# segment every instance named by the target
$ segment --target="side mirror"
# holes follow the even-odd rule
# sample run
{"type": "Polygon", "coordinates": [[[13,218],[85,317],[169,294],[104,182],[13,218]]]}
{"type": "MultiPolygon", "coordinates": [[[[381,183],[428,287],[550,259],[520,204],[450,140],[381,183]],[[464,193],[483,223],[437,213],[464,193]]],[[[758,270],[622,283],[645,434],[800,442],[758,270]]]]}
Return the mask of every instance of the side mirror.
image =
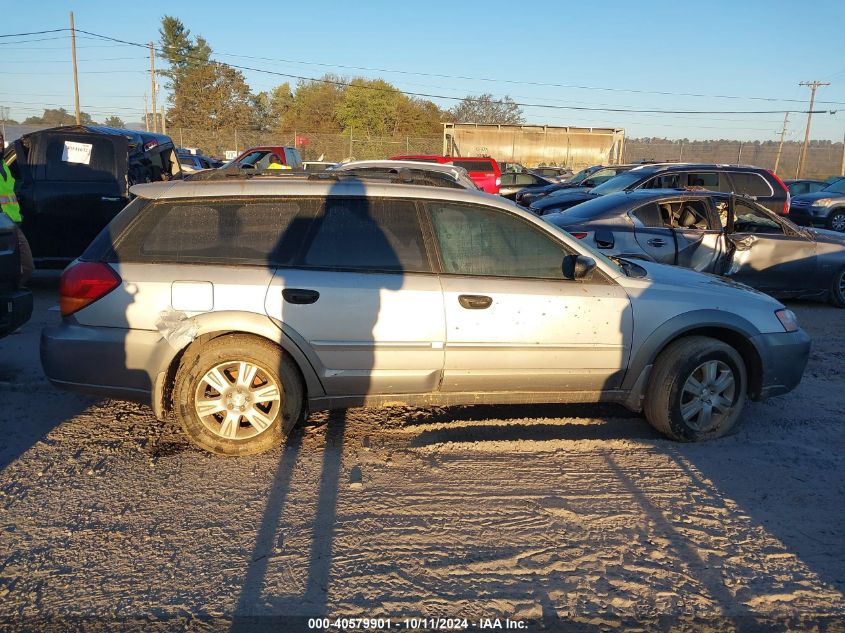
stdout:
{"type": "Polygon", "coordinates": [[[605,229],[601,229],[596,231],[595,230],[594,238],[597,246],[601,249],[609,249],[613,248],[615,241],[614,235],[612,231],[605,229]]]}
{"type": "Polygon", "coordinates": [[[592,188],[592,187],[596,186],[595,181],[591,179],[587,179],[583,181],[582,181],[580,185],[579,186],[592,188]]]}
{"type": "Polygon", "coordinates": [[[564,258],[562,267],[562,271],[565,278],[575,280],[581,280],[586,281],[590,279],[596,267],[596,263],[593,258],[581,255],[569,255],[564,258]]]}
{"type": "Polygon", "coordinates": [[[255,170],[256,168],[254,164],[241,164],[239,165],[240,169],[250,169],[255,170]]]}

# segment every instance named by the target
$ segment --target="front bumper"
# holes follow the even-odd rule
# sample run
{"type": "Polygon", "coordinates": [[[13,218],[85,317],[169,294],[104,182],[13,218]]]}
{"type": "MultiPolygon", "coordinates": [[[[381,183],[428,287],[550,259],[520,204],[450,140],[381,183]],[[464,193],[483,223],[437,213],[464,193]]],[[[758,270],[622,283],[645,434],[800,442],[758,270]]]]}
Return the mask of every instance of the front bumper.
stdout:
{"type": "Polygon", "coordinates": [[[825,207],[814,207],[809,205],[805,206],[797,206],[791,205],[789,211],[788,218],[795,223],[802,226],[823,226],[826,224],[829,208],[825,207]]]}
{"type": "Polygon", "coordinates": [[[0,336],[10,333],[28,321],[32,315],[33,307],[33,296],[31,291],[26,288],[7,292],[0,292],[0,336]]]}
{"type": "Polygon", "coordinates": [[[799,384],[808,361],[811,345],[811,338],[800,328],[795,332],[772,333],[762,334],[755,337],[753,342],[761,355],[762,365],[762,373],[760,387],[758,393],[752,393],[752,399],[759,400],[787,393],[792,390],[799,384]]]}

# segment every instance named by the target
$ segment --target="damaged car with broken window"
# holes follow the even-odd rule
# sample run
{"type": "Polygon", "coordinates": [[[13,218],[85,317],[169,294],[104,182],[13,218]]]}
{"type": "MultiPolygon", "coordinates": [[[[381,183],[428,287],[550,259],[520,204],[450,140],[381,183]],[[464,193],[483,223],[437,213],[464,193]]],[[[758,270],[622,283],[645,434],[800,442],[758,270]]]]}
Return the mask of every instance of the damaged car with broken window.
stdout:
{"type": "Polygon", "coordinates": [[[182,175],[175,147],[170,137],[162,134],[92,125],[56,127],[29,133],[16,140],[6,151],[3,158],[15,179],[15,191],[21,208],[22,228],[29,241],[37,268],[62,268],[81,253],[91,241],[130,200],[129,188],[136,184],[171,180],[182,175]]]}
{"type": "Polygon", "coordinates": [[[779,298],[796,298],[826,301],[845,309],[845,235],[828,230],[800,227],[781,215],[773,212],[749,196],[701,191],[661,190],[633,190],[599,197],[543,218],[608,255],[678,265],[701,272],[719,274],[779,298]]]}

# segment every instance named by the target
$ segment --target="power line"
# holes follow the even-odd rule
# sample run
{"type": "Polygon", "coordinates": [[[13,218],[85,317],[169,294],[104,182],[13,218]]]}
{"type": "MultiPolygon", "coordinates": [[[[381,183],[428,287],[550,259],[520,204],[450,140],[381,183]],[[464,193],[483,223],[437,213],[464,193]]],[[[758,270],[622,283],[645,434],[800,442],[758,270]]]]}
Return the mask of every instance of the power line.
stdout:
{"type": "MultiPolygon", "coordinates": [[[[769,102],[781,102],[804,103],[802,99],[733,95],[657,91],[571,84],[563,84],[533,81],[445,74],[382,68],[327,63],[218,52],[214,54],[219,56],[287,63],[372,72],[388,73],[476,81],[533,86],[630,93],[635,94],[651,94],[661,96],[677,96],[686,97],[760,101],[769,102]]],[[[78,29],[77,31],[94,37],[111,40],[127,45],[137,46],[140,44],[78,29]]],[[[312,81],[321,81],[316,78],[303,78],[299,76],[280,73],[273,74],[312,81]]],[[[845,105],[845,102],[833,101],[819,101],[820,104],[837,105],[845,105]]],[[[31,34],[38,34],[66,31],[69,29],[56,29],[31,34]]],[[[255,72],[274,72],[260,69],[242,67],[255,72]]],[[[7,34],[0,37],[14,37],[22,34],[7,34]]],[[[232,64],[226,64],[234,68],[241,68],[232,64]]],[[[784,110],[771,113],[784,114],[784,110]]],[[[661,113],[676,113],[672,111],[661,111],[661,113]]],[[[747,112],[752,115],[760,112],[747,112]]],[[[161,53],[163,49],[157,48],[161,53]]]]}
{"type": "MultiPolygon", "coordinates": [[[[497,104],[512,103],[516,106],[564,110],[587,111],[669,114],[783,114],[789,110],[726,111],[698,110],[679,110],[624,108],[594,107],[542,104],[497,100],[490,101],[497,104]]],[[[240,70],[255,72],[307,81],[347,87],[350,85],[346,82],[298,75],[222,62],[216,62],[229,67],[240,70]]],[[[363,85],[354,87],[365,89],[386,92],[400,92],[406,95],[434,99],[461,101],[467,99],[452,96],[406,91],[401,91],[397,89],[363,85]]],[[[115,38],[84,30],[78,28],[78,32],[102,39],[145,48],[150,45],[115,38]]],[[[182,55],[186,59],[192,59],[204,62],[209,60],[198,56],[182,55]]],[[[163,52],[160,47],[153,47],[156,51],[163,52]]],[[[790,110],[795,112],[810,113],[807,111],[802,111],[790,110]]],[[[820,110],[817,113],[825,113],[828,111],[820,110]]]]}
{"type": "Polygon", "coordinates": [[[0,34],[0,38],[16,37],[36,35],[68,31],[69,29],[65,27],[56,29],[46,30],[31,32],[20,33],[6,34],[0,34]]]}

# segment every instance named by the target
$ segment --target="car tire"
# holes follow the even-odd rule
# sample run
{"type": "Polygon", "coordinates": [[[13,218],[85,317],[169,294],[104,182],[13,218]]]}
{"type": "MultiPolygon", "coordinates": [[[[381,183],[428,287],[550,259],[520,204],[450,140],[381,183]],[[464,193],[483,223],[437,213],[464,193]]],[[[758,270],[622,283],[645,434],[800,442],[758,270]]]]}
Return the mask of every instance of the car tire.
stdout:
{"type": "Polygon", "coordinates": [[[734,348],[719,340],[700,336],[690,336],[675,341],[666,347],[657,358],[647,389],[644,405],[645,416],[655,429],[672,439],[685,442],[703,441],[717,438],[730,432],[736,424],[746,399],[747,373],[743,360],[734,348]]]}
{"type": "Polygon", "coordinates": [[[845,267],[841,267],[833,276],[829,292],[830,303],[835,306],[841,308],[845,308],[845,267]]]}
{"type": "Polygon", "coordinates": [[[188,350],[176,374],[174,390],[174,409],[187,436],[198,447],[218,455],[239,456],[261,453],[281,444],[304,415],[303,387],[299,372],[292,360],[277,345],[254,336],[239,334],[229,334],[214,339],[193,351],[188,350]]]}
{"type": "Polygon", "coordinates": [[[829,215],[826,223],[827,229],[839,232],[845,232],[845,209],[836,209],[829,215]]]}

